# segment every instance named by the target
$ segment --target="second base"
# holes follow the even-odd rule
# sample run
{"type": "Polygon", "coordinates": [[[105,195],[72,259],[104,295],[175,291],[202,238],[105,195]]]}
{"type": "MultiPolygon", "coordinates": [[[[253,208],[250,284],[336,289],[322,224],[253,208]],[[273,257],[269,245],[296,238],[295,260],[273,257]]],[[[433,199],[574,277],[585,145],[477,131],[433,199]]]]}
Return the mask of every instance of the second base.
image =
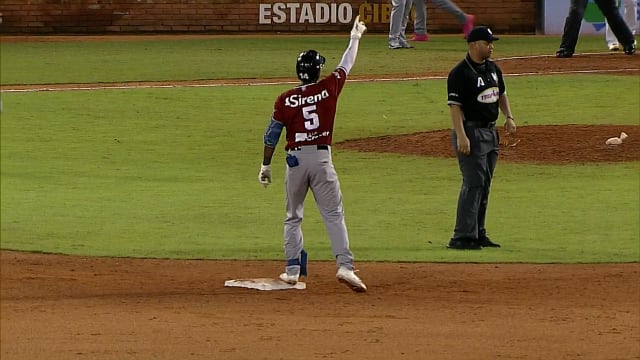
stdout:
{"type": "Polygon", "coordinates": [[[240,287],[261,290],[265,291],[274,290],[285,290],[294,289],[301,290],[306,289],[306,283],[302,282],[298,282],[294,285],[286,283],[280,280],[271,278],[256,278],[254,279],[238,279],[225,281],[225,287],[240,287]]]}

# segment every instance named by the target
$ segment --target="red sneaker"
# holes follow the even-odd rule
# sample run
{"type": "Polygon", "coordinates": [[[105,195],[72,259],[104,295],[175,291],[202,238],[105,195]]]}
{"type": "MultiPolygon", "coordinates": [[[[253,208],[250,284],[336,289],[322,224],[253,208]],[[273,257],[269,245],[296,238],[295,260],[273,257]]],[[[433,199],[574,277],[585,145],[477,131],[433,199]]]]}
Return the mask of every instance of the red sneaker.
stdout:
{"type": "Polygon", "coordinates": [[[473,29],[474,25],[475,16],[473,15],[467,15],[467,19],[466,23],[462,25],[462,31],[464,35],[465,40],[471,31],[473,29]]]}
{"type": "Polygon", "coordinates": [[[429,41],[429,35],[427,34],[414,34],[414,35],[411,39],[411,41],[429,41]]]}

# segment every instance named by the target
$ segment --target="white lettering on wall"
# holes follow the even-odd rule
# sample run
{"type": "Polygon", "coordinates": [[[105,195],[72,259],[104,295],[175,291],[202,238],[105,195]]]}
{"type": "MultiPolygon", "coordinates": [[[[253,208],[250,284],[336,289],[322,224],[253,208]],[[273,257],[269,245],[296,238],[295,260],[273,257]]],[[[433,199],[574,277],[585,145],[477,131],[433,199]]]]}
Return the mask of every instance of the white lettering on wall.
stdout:
{"type": "Polygon", "coordinates": [[[278,24],[283,23],[286,21],[286,14],[284,11],[285,7],[286,9],[286,4],[282,3],[277,3],[273,4],[273,11],[274,13],[273,22],[278,24]]]}
{"type": "Polygon", "coordinates": [[[296,2],[286,3],[278,2],[271,4],[259,4],[259,24],[281,24],[286,23],[295,24],[332,23],[330,24],[340,23],[344,24],[351,23],[353,16],[353,9],[350,3],[331,4],[319,3],[300,3],[296,2]]]}
{"type": "Polygon", "coordinates": [[[259,24],[268,24],[270,23],[271,9],[269,4],[259,4],[259,24]],[[266,18],[269,17],[269,19],[266,18]]]}
{"type": "Polygon", "coordinates": [[[303,3],[305,4],[302,4],[302,9],[300,14],[299,21],[301,23],[314,23],[313,10],[312,12],[311,4],[307,3],[303,3]]]}
{"type": "Polygon", "coordinates": [[[352,20],[352,8],[350,3],[342,3],[338,6],[338,10],[337,12],[340,24],[341,23],[350,23],[352,20]]]}
{"type": "Polygon", "coordinates": [[[328,4],[322,3],[316,3],[316,13],[315,11],[316,19],[316,23],[327,23],[329,19],[330,13],[330,9],[328,4]]]}

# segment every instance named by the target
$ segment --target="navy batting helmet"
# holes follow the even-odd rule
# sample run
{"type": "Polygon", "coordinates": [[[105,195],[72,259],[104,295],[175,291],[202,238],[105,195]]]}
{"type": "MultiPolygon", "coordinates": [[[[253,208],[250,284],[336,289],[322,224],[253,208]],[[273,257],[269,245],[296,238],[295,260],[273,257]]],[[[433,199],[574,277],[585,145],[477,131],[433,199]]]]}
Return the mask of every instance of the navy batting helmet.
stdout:
{"type": "Polygon", "coordinates": [[[299,54],[296,65],[296,72],[299,79],[304,83],[310,83],[315,82],[319,79],[320,72],[325,62],[325,58],[316,51],[314,50],[308,50],[299,54]]]}

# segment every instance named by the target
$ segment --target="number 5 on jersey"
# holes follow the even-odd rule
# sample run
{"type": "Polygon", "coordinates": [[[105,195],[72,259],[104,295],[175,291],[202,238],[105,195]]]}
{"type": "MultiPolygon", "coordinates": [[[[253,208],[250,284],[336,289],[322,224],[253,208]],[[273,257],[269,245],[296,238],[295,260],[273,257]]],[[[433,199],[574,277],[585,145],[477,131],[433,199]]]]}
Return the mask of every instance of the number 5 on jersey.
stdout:
{"type": "Polygon", "coordinates": [[[316,105],[310,105],[312,106],[307,106],[302,108],[302,112],[303,116],[305,119],[305,128],[308,130],[313,130],[318,128],[320,124],[318,114],[314,111],[316,111],[316,105]]]}

